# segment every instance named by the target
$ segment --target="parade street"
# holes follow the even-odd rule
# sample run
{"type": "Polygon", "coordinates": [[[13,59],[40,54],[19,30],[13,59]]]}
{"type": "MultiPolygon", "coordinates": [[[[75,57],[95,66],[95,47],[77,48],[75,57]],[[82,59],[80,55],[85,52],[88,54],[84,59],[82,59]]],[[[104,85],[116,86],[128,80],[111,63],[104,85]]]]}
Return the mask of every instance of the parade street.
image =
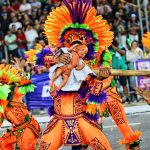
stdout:
{"type": "MultiPolygon", "coordinates": [[[[127,116],[129,123],[129,125],[135,130],[140,130],[142,133],[141,149],[142,150],[150,150],[150,114],[149,109],[150,111],[150,107],[149,105],[146,105],[142,106],[135,106],[126,108],[125,107],[127,116]],[[142,109],[144,109],[147,111],[137,111],[141,109],[138,108],[139,107],[142,109]]],[[[104,118],[103,121],[104,130],[103,130],[105,134],[109,140],[112,146],[113,150],[122,150],[126,149],[124,147],[120,147],[119,142],[118,144],[119,139],[122,139],[122,137],[116,126],[113,121],[111,117],[107,118],[104,118]]],[[[49,119],[47,115],[45,115],[38,118],[39,117],[36,117],[38,121],[39,121],[43,131],[44,131],[47,125],[47,123],[49,119]]],[[[9,125],[7,122],[5,122],[2,129],[0,129],[0,136],[4,132],[9,125]]],[[[71,148],[69,147],[62,147],[61,150],[71,150],[71,148]]],[[[90,132],[92,132],[91,130],[90,132]]],[[[90,150],[89,148],[88,150],[90,150]]]]}

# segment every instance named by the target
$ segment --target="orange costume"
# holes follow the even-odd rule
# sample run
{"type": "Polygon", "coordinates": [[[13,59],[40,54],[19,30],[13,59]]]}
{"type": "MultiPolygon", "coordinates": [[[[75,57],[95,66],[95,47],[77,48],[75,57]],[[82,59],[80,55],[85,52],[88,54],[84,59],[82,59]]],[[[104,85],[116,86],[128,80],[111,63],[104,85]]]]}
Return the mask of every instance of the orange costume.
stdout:
{"type": "MultiPolygon", "coordinates": [[[[92,149],[97,150],[111,150],[111,147],[108,141],[104,135],[101,131],[97,123],[94,118],[97,111],[101,114],[106,110],[109,111],[122,134],[123,134],[125,140],[121,141],[122,144],[128,144],[127,149],[131,149],[131,144],[134,148],[134,144],[138,142],[141,133],[137,131],[134,133],[128,125],[123,107],[121,103],[121,99],[118,94],[115,87],[109,87],[113,77],[110,77],[101,81],[98,80],[93,72],[86,66],[80,71],[80,75],[75,76],[74,73],[70,78],[75,78],[70,85],[66,84],[65,86],[70,88],[64,88],[65,90],[58,91],[55,87],[51,88],[50,93],[53,98],[54,102],[54,114],[52,119],[49,123],[43,135],[39,146],[39,150],[56,150],[62,145],[73,145],[88,144],[92,149]],[[76,89],[71,88],[78,85],[76,89]],[[75,80],[79,78],[81,80],[75,80]],[[83,76],[86,78],[81,78],[83,76]],[[76,82],[79,81],[77,85],[76,82]],[[84,76],[82,73],[83,70],[84,76]]],[[[83,2],[83,0],[77,0],[71,1],[67,0],[63,0],[63,5],[53,10],[48,17],[45,23],[45,33],[47,37],[49,42],[59,47],[68,47],[68,48],[77,43],[86,45],[88,48],[88,52],[84,58],[87,63],[92,67],[98,67],[100,60],[101,55],[105,49],[110,46],[113,38],[113,34],[110,30],[110,28],[106,21],[102,19],[101,15],[96,16],[97,12],[95,8],[91,6],[92,1],[90,0],[83,2]]],[[[38,53],[36,55],[36,59],[33,60],[36,61],[36,65],[41,65],[41,61],[48,67],[52,66],[55,62],[55,52],[51,52],[46,50],[47,49],[43,49],[38,53]]],[[[27,51],[28,59],[31,60],[30,55],[30,51],[27,51]]]]}
{"type": "MultiPolygon", "coordinates": [[[[11,123],[12,127],[5,132],[0,139],[0,150],[12,150],[16,148],[18,148],[21,150],[35,150],[38,143],[38,140],[41,134],[41,129],[38,123],[29,113],[26,106],[23,103],[23,98],[25,93],[34,90],[34,88],[31,84],[30,80],[26,79],[20,78],[16,70],[15,75],[14,73],[15,69],[8,66],[4,67],[3,65],[0,65],[1,70],[0,72],[2,73],[0,79],[1,83],[4,83],[9,85],[9,93],[5,101],[6,102],[3,106],[3,110],[1,113],[1,118],[0,127],[5,119],[11,123]],[[26,88],[30,89],[29,91],[25,88],[25,86],[29,86],[26,88]],[[16,79],[11,81],[11,77],[12,78],[16,79]],[[10,75],[10,79],[9,77],[8,75],[10,75]],[[6,83],[6,79],[8,80],[6,83]]],[[[0,93],[1,94],[5,93],[4,92],[4,90],[3,93],[0,93]]]]}

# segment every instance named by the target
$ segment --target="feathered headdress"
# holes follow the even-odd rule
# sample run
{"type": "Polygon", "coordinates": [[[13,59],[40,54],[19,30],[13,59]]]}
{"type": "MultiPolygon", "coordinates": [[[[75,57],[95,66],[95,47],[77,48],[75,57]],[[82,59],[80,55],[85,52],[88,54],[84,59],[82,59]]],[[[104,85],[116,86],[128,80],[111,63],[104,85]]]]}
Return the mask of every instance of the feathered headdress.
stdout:
{"type": "Polygon", "coordinates": [[[0,85],[0,113],[3,113],[5,108],[8,103],[7,99],[8,95],[10,92],[10,86],[5,84],[4,85],[0,85]]]}
{"type": "Polygon", "coordinates": [[[85,57],[89,60],[95,58],[97,53],[100,55],[106,48],[110,46],[113,38],[113,34],[110,30],[110,28],[108,24],[107,25],[107,21],[102,19],[102,16],[98,15],[95,14],[97,14],[97,10],[93,7],[92,6],[92,0],[63,0],[63,5],[53,10],[47,18],[44,28],[46,37],[48,38],[49,43],[51,43],[59,47],[66,46],[64,47],[69,47],[75,43],[79,43],[84,44],[88,46],[88,53],[85,57]]]}
{"type": "Polygon", "coordinates": [[[45,61],[45,57],[49,55],[52,55],[53,53],[53,51],[49,48],[51,47],[43,48],[42,47],[40,44],[36,44],[35,49],[32,49],[24,53],[27,55],[25,55],[27,59],[28,64],[29,63],[34,63],[32,64],[40,66],[44,65],[45,61]]]}
{"type": "Polygon", "coordinates": [[[6,66],[3,64],[1,64],[0,67],[0,81],[1,83],[6,84],[17,83],[21,80],[19,74],[19,70],[18,70],[14,68],[10,65],[6,65],[6,66]]]}
{"type": "Polygon", "coordinates": [[[147,33],[143,35],[142,40],[143,46],[149,50],[150,50],[150,32],[147,32],[147,33]]]}
{"type": "MultiPolygon", "coordinates": [[[[32,84],[30,79],[28,79],[28,77],[22,72],[18,69],[16,69],[10,65],[6,65],[6,66],[2,64],[0,66],[0,82],[2,85],[6,85],[4,84],[9,85],[14,84],[19,87],[19,92],[22,94],[27,94],[25,93],[34,91],[34,85],[32,84]]],[[[2,89],[1,92],[2,94],[2,89]]]]}

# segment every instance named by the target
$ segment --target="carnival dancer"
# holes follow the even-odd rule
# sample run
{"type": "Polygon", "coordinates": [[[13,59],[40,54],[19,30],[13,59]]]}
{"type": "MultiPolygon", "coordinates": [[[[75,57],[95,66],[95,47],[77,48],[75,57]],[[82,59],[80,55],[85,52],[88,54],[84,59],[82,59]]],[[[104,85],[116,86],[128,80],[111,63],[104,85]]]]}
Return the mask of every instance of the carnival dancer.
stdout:
{"type": "MultiPolygon", "coordinates": [[[[129,146],[136,143],[133,142],[138,142],[141,132],[133,132],[129,126],[127,122],[124,110],[120,100],[121,100],[119,96],[116,91],[116,88],[109,88],[113,77],[109,76],[109,69],[102,69],[98,71],[97,76],[103,76],[105,73],[108,78],[102,81],[99,81],[91,69],[86,66],[81,70],[76,72],[76,75],[72,74],[69,76],[71,82],[67,82],[67,84],[63,87],[61,91],[56,91],[58,89],[52,88],[50,93],[54,100],[54,113],[53,117],[43,135],[40,143],[39,150],[47,149],[54,150],[58,149],[62,144],[67,145],[71,145],[88,144],[92,149],[96,150],[103,149],[110,150],[111,148],[109,143],[105,137],[102,133],[97,125],[97,122],[92,120],[90,114],[94,115],[98,110],[101,114],[106,108],[110,113],[118,126],[125,139],[122,143],[126,144],[128,149],[131,147],[129,146]],[[80,76],[76,76],[80,72],[80,76]],[[111,94],[112,98],[107,94],[111,94]]],[[[92,1],[86,1],[85,3],[81,0],[69,1],[63,0],[64,5],[57,8],[51,12],[45,24],[45,33],[47,37],[49,42],[59,47],[66,47],[68,48],[77,43],[83,45],[87,45],[88,49],[88,52],[83,60],[91,67],[98,67],[101,55],[106,48],[110,46],[113,38],[113,34],[110,30],[109,26],[105,20],[103,20],[101,16],[96,16],[96,9],[90,6],[92,1]]],[[[56,63],[60,59],[55,55],[59,52],[49,51],[43,48],[36,56],[36,65],[44,65],[44,64],[48,67],[50,67],[56,63]]],[[[62,51],[58,53],[63,53],[62,51]]]]}
{"type": "Polygon", "coordinates": [[[11,123],[12,127],[5,132],[0,139],[0,150],[12,150],[16,149],[23,150],[35,150],[37,146],[41,133],[41,129],[37,121],[30,114],[27,109],[23,102],[23,98],[26,93],[35,91],[34,90],[34,86],[29,79],[25,76],[23,72],[9,65],[6,66],[2,64],[0,67],[0,106],[1,109],[0,114],[0,127],[5,119],[11,123]]]}
{"type": "MultiPolygon", "coordinates": [[[[136,89],[135,87],[137,94],[138,94],[144,98],[146,102],[150,105],[150,93],[149,86],[148,88],[146,84],[145,87],[145,88],[136,87],[136,89]]],[[[147,49],[148,53],[149,54],[145,54],[145,55],[147,59],[150,58],[149,51],[150,53],[150,32],[148,32],[144,34],[142,38],[142,42],[143,46],[147,49]]]]}

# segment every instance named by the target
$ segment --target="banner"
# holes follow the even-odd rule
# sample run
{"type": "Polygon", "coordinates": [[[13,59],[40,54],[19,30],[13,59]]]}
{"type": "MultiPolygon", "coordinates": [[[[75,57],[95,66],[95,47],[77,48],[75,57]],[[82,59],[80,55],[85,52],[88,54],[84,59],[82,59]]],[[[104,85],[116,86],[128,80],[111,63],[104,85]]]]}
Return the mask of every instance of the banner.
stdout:
{"type": "MultiPolygon", "coordinates": [[[[150,59],[146,59],[144,60],[137,60],[135,63],[135,69],[138,70],[150,70],[150,59]]],[[[149,87],[150,90],[150,77],[146,77],[138,76],[136,79],[136,86],[138,87],[145,88],[145,84],[148,88],[149,87]]]]}
{"type": "Polygon", "coordinates": [[[34,109],[48,108],[49,106],[53,105],[53,101],[51,97],[50,98],[49,88],[50,90],[49,84],[49,80],[48,73],[42,73],[44,74],[36,75],[32,76],[31,78],[32,82],[36,87],[34,92],[30,93],[29,92],[26,96],[27,105],[29,110],[34,109]]]}

